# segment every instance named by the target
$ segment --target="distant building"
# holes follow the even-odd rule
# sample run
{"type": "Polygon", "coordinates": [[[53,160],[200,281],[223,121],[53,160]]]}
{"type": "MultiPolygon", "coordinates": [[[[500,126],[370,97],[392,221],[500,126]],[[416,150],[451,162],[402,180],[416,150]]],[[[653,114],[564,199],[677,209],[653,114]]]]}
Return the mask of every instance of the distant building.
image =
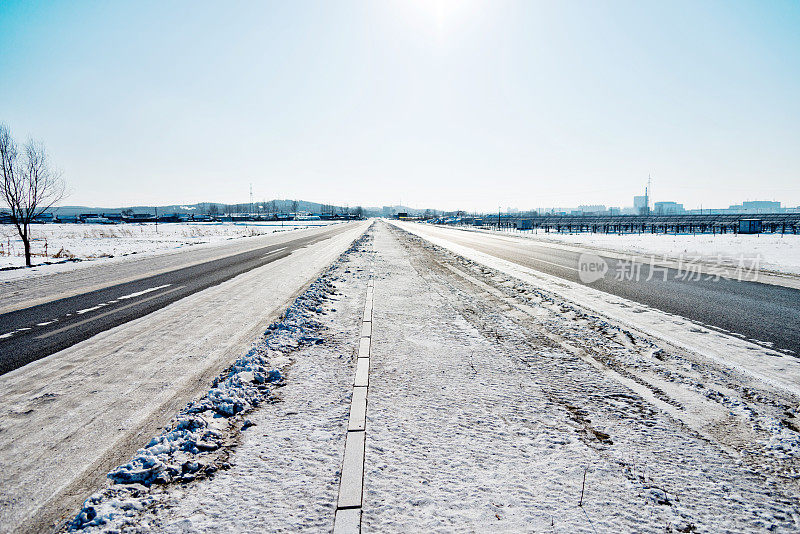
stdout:
{"type": "Polygon", "coordinates": [[[783,213],[787,211],[786,208],[782,208],[780,202],[772,201],[747,201],[737,205],[732,205],[725,211],[729,213],[745,214],[764,213],[783,213]]]}
{"type": "Polygon", "coordinates": [[[649,200],[647,194],[642,196],[634,196],[634,207],[636,214],[645,215],[649,214],[649,200]]]}
{"type": "Polygon", "coordinates": [[[781,203],[776,201],[746,201],[741,204],[745,211],[749,212],[766,213],[777,213],[782,212],[781,203]]]}
{"type": "Polygon", "coordinates": [[[682,204],[670,201],[664,201],[660,202],[654,202],[654,214],[659,215],[673,215],[684,214],[685,210],[682,204]]]}
{"type": "Polygon", "coordinates": [[[583,213],[587,215],[602,214],[606,212],[606,207],[603,205],[578,205],[578,211],[583,213]]]}

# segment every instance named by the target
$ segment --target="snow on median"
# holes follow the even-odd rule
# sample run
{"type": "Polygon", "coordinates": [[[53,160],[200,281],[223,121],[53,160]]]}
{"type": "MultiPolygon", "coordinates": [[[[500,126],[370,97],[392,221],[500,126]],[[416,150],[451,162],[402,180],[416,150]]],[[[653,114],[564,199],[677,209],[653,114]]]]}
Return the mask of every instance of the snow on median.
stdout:
{"type": "Polygon", "coordinates": [[[209,477],[219,470],[230,468],[228,461],[240,431],[252,424],[244,417],[259,405],[275,400],[271,390],[284,384],[284,373],[290,362],[289,355],[295,351],[325,341],[321,335],[325,327],[319,317],[325,313],[322,305],[334,295],[333,274],[347,256],[356,251],[368,234],[363,234],[302,294],[292,303],[279,320],[272,324],[250,350],[217,378],[201,398],[187,405],[161,434],[155,437],[127,463],[112,470],[108,475],[112,485],[89,497],[76,517],[64,526],[70,531],[114,530],[135,523],[135,517],[144,509],[157,503],[152,487],[162,488],[171,484],[182,484],[209,477]]]}

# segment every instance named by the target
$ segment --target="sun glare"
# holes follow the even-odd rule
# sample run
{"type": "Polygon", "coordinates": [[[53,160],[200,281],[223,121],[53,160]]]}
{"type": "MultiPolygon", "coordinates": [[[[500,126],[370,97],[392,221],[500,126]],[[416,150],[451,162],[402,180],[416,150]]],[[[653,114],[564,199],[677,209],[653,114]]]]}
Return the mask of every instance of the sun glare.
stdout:
{"type": "Polygon", "coordinates": [[[459,20],[463,17],[468,10],[469,2],[461,0],[416,0],[411,3],[415,16],[421,19],[421,22],[435,29],[441,37],[451,28],[457,25],[459,20]]]}

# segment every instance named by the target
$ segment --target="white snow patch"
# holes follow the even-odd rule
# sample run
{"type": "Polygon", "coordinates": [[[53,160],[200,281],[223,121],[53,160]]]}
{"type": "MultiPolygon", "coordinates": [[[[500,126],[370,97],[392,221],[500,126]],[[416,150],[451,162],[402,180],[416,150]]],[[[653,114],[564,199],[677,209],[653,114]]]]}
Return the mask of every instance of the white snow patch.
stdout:
{"type": "Polygon", "coordinates": [[[511,230],[502,233],[544,242],[564,244],[612,251],[620,253],[671,258],[695,259],[712,264],[736,266],[742,258],[749,261],[757,257],[759,269],[782,273],[800,275],[800,235],[790,234],[758,234],[754,235],[736,234],[654,234],[646,233],[638,234],[570,233],[518,231],[511,230]]]}

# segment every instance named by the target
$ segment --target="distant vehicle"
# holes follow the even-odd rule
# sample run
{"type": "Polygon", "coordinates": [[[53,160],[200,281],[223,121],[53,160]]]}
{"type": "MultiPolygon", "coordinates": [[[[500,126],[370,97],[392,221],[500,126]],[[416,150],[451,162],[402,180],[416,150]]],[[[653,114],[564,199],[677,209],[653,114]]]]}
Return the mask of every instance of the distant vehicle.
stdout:
{"type": "Polygon", "coordinates": [[[87,217],[83,219],[83,223],[92,224],[116,224],[116,222],[112,220],[105,217],[87,217]]]}
{"type": "Polygon", "coordinates": [[[38,223],[47,223],[54,222],[54,215],[51,213],[43,213],[34,218],[35,219],[31,222],[38,223]]]}

